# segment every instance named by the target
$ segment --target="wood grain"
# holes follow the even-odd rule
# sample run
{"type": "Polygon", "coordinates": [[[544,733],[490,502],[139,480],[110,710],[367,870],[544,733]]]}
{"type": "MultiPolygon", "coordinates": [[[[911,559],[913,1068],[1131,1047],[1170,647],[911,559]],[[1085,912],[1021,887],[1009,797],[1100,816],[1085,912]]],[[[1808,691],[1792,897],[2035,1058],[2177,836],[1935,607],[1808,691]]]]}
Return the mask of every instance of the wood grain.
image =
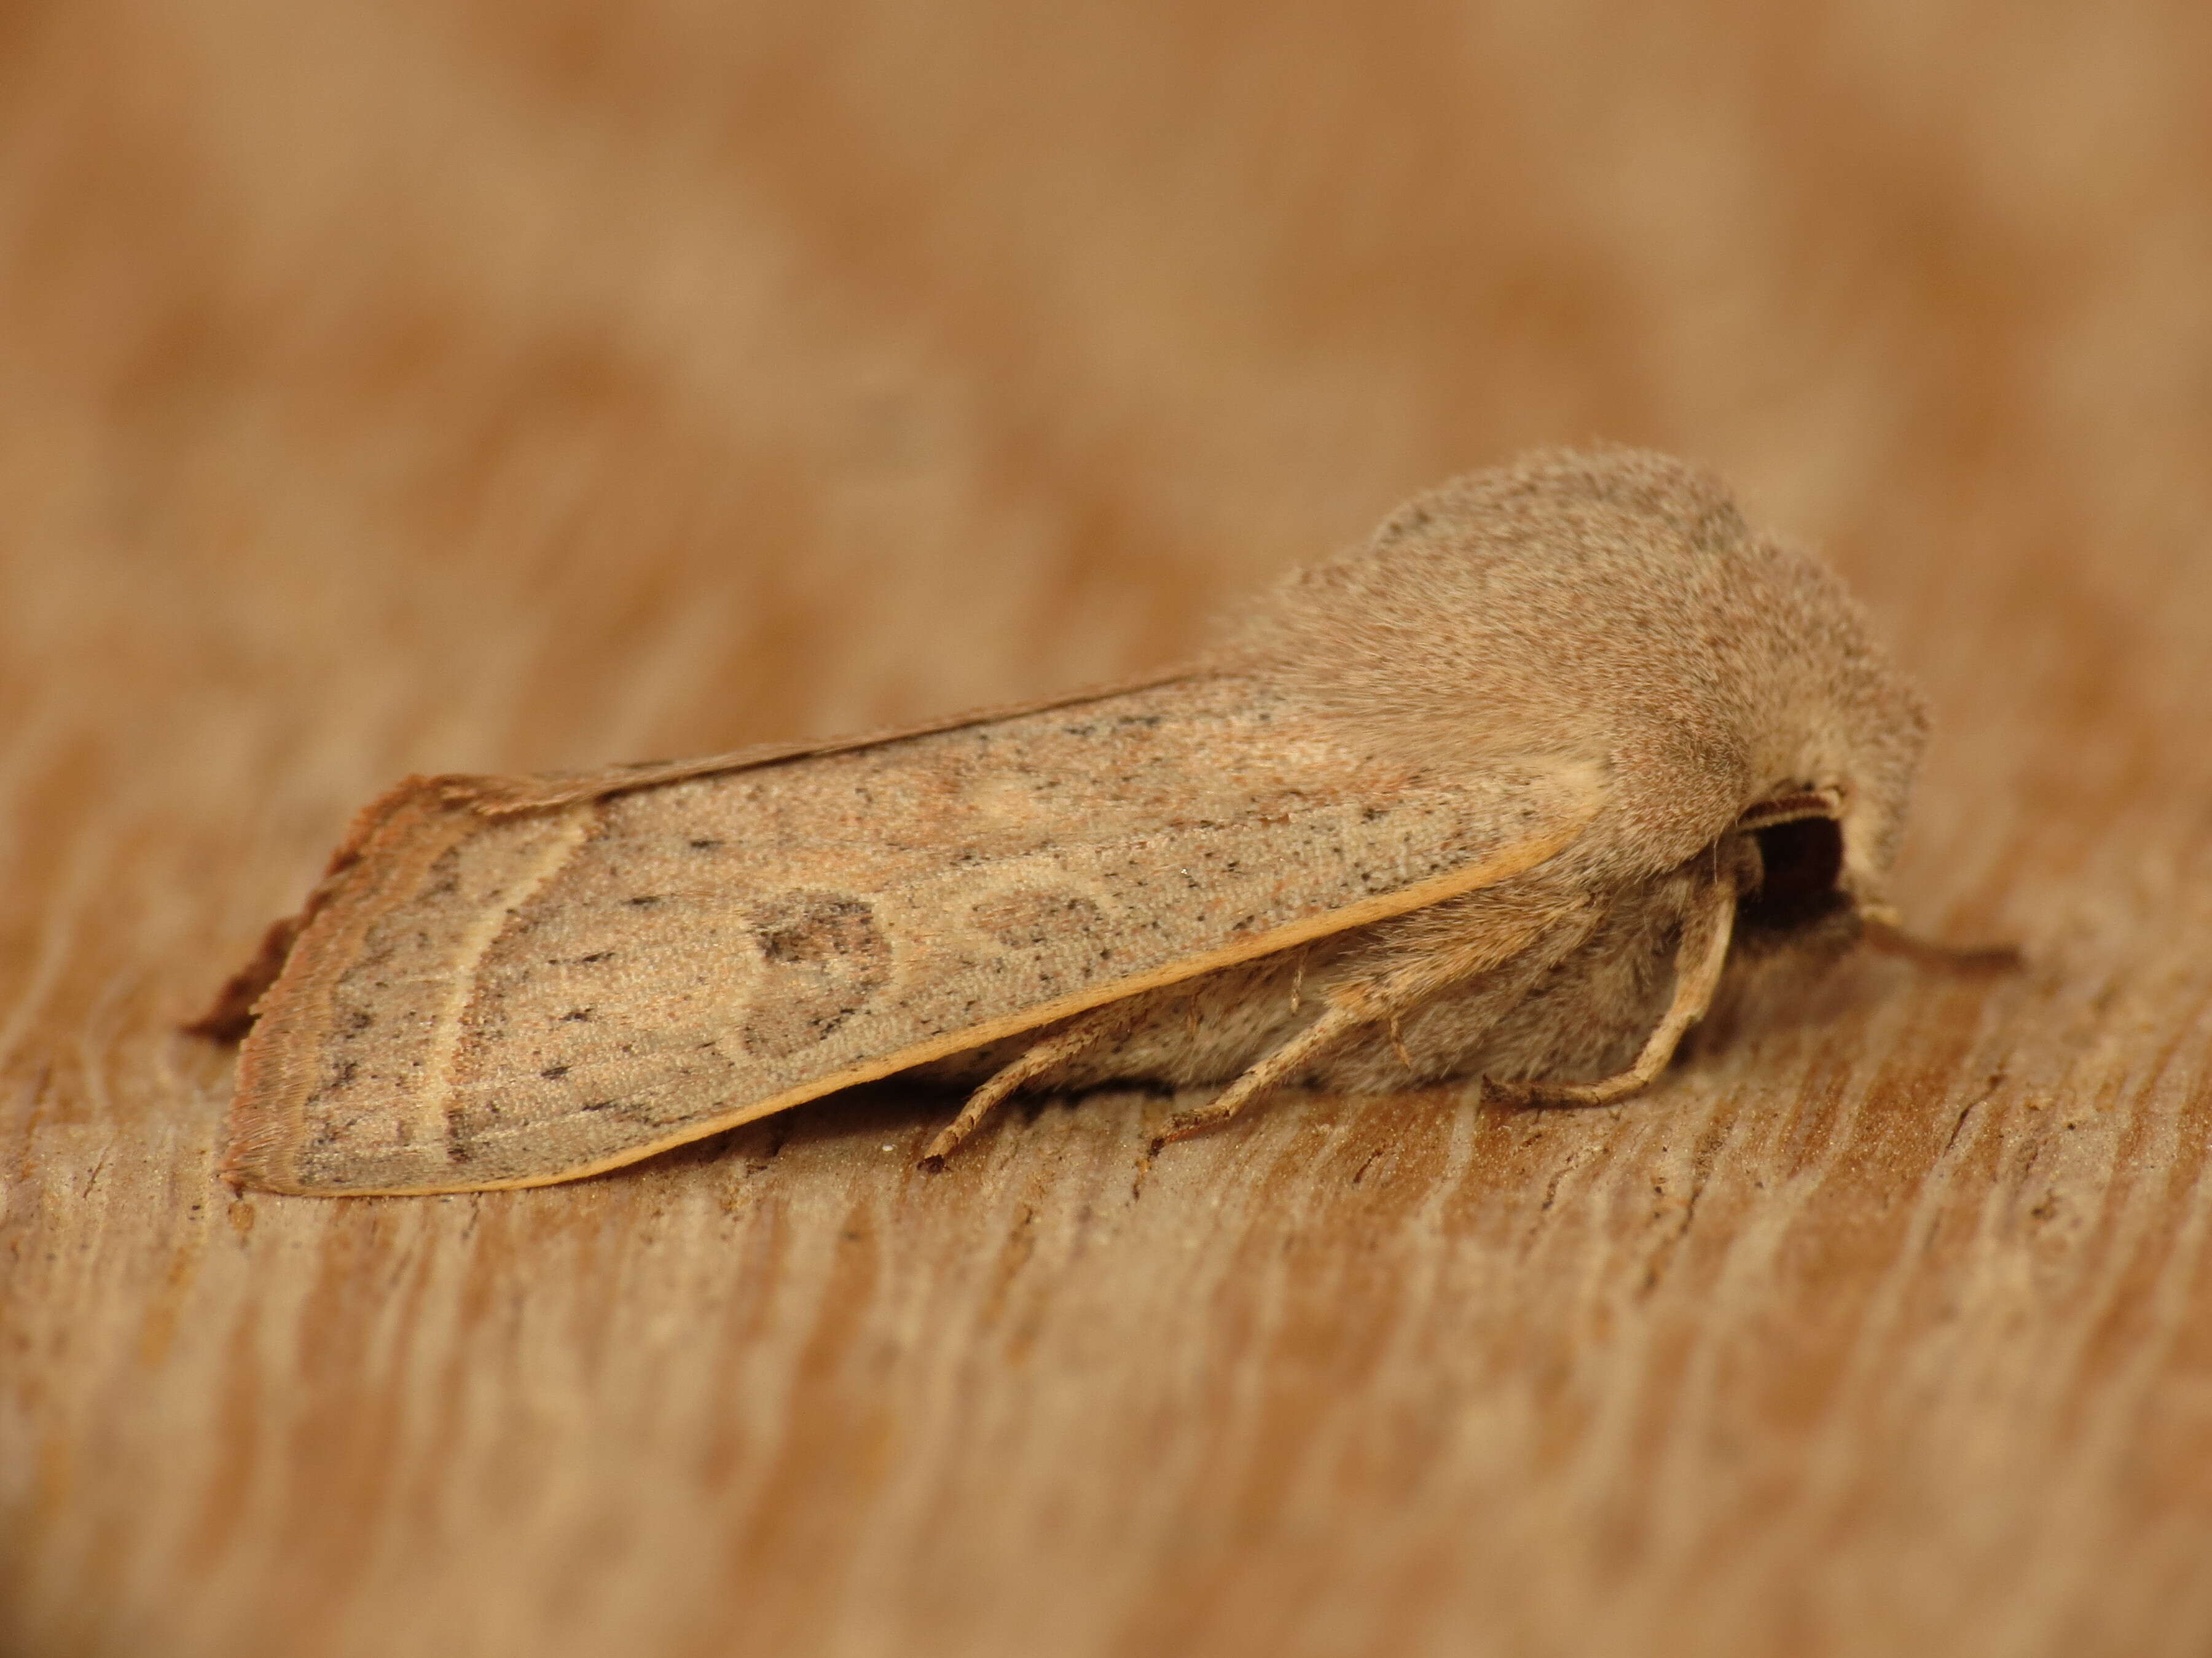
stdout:
{"type": "Polygon", "coordinates": [[[688,6],[79,3],[0,15],[0,1650],[33,1655],[393,1652],[2198,1654],[2212,1644],[2212,161],[2203,8],[2145,4],[2064,15],[1975,5],[1374,7],[688,6]],[[1693,455],[1836,558],[1929,686],[1940,720],[1899,893],[1923,927],[2023,944],[2026,974],[1968,983],[1877,959],[1732,1017],[1647,1097],[1589,1114],[1487,1110],[1464,1092],[1285,1101],[1231,1132],[1141,1159],[1172,1100],[1104,1095],[1007,1118],[936,1179],[911,1166],[948,1102],[883,1084],[577,1187],[418,1200],[235,1199],[212,1176],[230,1061],[173,1029],[307,885],[352,807],[407,770],[537,770],[833,732],[1101,679],[1176,657],[1230,594],[1352,537],[1410,489],[1527,444],[1601,435],[1693,455]]]}

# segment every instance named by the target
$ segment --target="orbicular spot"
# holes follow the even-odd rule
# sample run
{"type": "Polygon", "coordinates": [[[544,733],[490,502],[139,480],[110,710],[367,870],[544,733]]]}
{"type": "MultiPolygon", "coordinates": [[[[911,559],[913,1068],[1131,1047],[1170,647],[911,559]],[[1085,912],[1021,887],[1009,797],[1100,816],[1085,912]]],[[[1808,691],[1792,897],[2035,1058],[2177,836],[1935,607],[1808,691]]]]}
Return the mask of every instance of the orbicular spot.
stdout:
{"type": "Polygon", "coordinates": [[[764,1058],[783,1058],[824,1040],[878,993],[889,978],[891,952],[868,902],[848,894],[803,890],[781,894],[759,906],[750,919],[752,938],[764,969],[757,995],[740,1030],[747,1051],[764,1058]]]}
{"type": "Polygon", "coordinates": [[[969,920],[976,930],[1000,944],[1014,949],[1025,949],[1096,932],[1103,918],[1096,902],[1081,894],[1042,889],[1020,889],[987,896],[971,907],[969,920]]]}

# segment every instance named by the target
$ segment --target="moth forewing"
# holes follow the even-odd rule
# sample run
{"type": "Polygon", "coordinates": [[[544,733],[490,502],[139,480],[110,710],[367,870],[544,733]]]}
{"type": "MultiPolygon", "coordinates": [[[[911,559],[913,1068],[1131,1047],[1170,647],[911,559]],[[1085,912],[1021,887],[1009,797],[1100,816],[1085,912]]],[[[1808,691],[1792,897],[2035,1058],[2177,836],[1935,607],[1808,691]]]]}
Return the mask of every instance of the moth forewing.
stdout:
{"type": "Polygon", "coordinates": [[[1534,767],[1447,785],[1365,759],[1261,682],[1232,675],[1200,677],[841,751],[732,767],[526,810],[482,808],[526,791],[432,783],[386,806],[308,920],[245,1045],[233,1122],[230,1172],[256,1185],[307,1193],[424,1192],[546,1183],[617,1165],[830,1091],[1522,875],[1571,842],[1601,805],[1589,768],[1534,767]]]}

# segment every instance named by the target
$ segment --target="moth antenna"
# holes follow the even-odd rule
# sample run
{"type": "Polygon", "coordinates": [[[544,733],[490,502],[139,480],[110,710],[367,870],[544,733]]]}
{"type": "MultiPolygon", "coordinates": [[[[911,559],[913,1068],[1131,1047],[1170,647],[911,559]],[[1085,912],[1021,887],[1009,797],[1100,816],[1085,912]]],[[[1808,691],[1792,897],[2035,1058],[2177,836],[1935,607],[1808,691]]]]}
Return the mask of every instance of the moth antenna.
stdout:
{"type": "Polygon", "coordinates": [[[1933,969],[1975,975],[2017,971],[2026,965],[2021,951],[2014,945],[1973,946],[1948,945],[1917,937],[1898,925],[1893,913],[1872,910],[1862,912],[1862,938],[1869,947],[1933,969]]]}
{"type": "Polygon", "coordinates": [[[1305,975],[1307,952],[1301,948],[1297,954],[1293,981],[1291,994],[1291,1005],[1293,1012],[1302,1008],[1303,987],[1305,975]]]}
{"type": "Polygon", "coordinates": [[[1400,1013],[1394,1010],[1389,1018],[1389,1026],[1390,1040],[1396,1056],[1408,1071],[1415,1069],[1413,1060],[1403,1041],[1400,1013]]]}
{"type": "Polygon", "coordinates": [[[1580,1106],[1608,1104],[1641,1090],[1655,1080],[1671,1059],[1683,1035],[1707,1011],[1721,979],[1731,938],[1739,885],[1722,879],[1706,888],[1702,906],[1685,926],[1676,951],[1674,993],[1669,1009],[1652,1031],[1635,1062],[1628,1069],[1589,1084],[1567,1084],[1483,1079],[1485,1099],[1499,1104],[1580,1106]]]}
{"type": "Polygon", "coordinates": [[[934,1138],[921,1161],[924,1167],[937,1167],[970,1135],[989,1113],[1011,1093],[1086,1050],[1127,1022],[1127,1011],[1121,1004],[1108,1004],[1081,1017],[1057,1035],[1037,1041],[973,1090],[957,1117],[934,1138]]]}

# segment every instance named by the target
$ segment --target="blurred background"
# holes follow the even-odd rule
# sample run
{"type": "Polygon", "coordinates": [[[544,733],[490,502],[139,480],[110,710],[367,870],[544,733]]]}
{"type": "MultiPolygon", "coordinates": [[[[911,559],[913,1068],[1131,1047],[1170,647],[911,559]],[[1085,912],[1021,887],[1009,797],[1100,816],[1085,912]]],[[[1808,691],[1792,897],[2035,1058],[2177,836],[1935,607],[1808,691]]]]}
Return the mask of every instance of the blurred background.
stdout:
{"type": "MultiPolygon", "coordinates": [[[[2212,10],[2197,0],[2051,6],[1989,0],[11,0],[0,7],[0,1604],[152,1630],[211,1584],[205,1629],[288,1629],[373,1564],[397,1606],[477,1613],[481,1579],[451,1572],[443,1537],[504,1547],[501,1483],[516,1469],[556,1493],[528,1511],[557,1623],[569,1571],[609,1535],[611,1491],[665,1532],[669,1572],[746,1518],[754,1491],[816,1503],[750,1582],[785,1587],[792,1628],[835,1602],[842,1416],[793,1440],[785,1484],[753,1485],[736,1377],[766,1340],[724,1298],[766,1294],[767,1270],[726,1266],[716,1194],[749,1167],[736,1156],[509,1201],[334,1207],[229,1205],[207,1171],[227,1061],[173,1035],[273,916],[290,909],[351,811],[401,773],[568,768],[866,726],[1070,687],[1169,660],[1283,567],[1358,539],[1410,490],[1534,445],[1604,439],[1680,452],[1721,472],[1758,520],[1819,544],[1931,690],[1938,724],[1897,894],[1924,927],[2020,938],[2039,966],[2047,1075],[2109,1059],[2117,1099],[2193,1087],[2191,919],[2212,902],[2212,10]],[[415,1414],[348,1340],[396,1315],[386,1286],[581,1252],[570,1288],[539,1278],[540,1350],[500,1347],[508,1292],[469,1288],[479,1347],[392,1338],[417,1367],[415,1414]],[[605,1355],[690,1380],[694,1416],[662,1412],[648,1382],[608,1386],[638,1416],[545,1415],[541,1378],[605,1355]],[[442,1437],[462,1377],[492,1436],[487,1505],[428,1529],[461,1481],[442,1437]],[[624,1266],[657,1215],[689,1204],[709,1242],[624,1266]],[[719,1346],[652,1345],[669,1331],[720,1327],[719,1346]]],[[[1731,1571],[1756,1627],[1796,1631],[1809,1604],[1850,1619],[1892,1583],[1943,1601],[1960,1559],[1981,1562],[1958,1627],[1996,1632],[1952,1651],[2040,1652],[2023,1585],[2142,1565],[2129,1593],[2154,1616],[2203,1553],[2203,1208],[2096,1222],[2086,1205],[2033,1211],[2029,1169],[2090,1168],[2089,1133],[2010,1140],[1957,1199],[1911,1313],[1940,1412],[1899,1414],[1883,1272],[1933,1242],[1892,1197],[1953,1156],[1917,1106],[1836,1119],[1867,1137],[1808,1226],[1800,1279],[1729,1347],[1711,1443],[1640,1462],[1635,1380],[1574,1394],[1612,1332],[1700,1316],[1713,1297],[1644,1301],[1638,1256],[1595,1314],[1503,1242],[1494,1275],[1458,1299],[1413,1382],[1504,1430],[1365,1488],[1371,1605],[1507,1606],[1541,1570],[1626,1625],[1731,1571]],[[1987,1432],[1989,1398],[2082,1356],[2120,1379],[2079,1478],[2059,1465],[2075,1394],[1987,1432]],[[1826,1382],[1866,1384],[1795,1529],[1772,1529],[1826,1382]],[[1450,1536],[1394,1530],[1404,1491],[1429,1479],[1474,1517],[1450,1536]],[[1712,1525],[1643,1531],[1645,1497],[1718,1488],[1712,1525]],[[1985,1264],[1976,1345],[1946,1346],[1964,1273],[1985,1264]],[[2166,1307],[2151,1347],[2117,1346],[2104,1308],[2166,1307]],[[1517,1456],[1576,1448],[1579,1486],[1524,1476],[1517,1456]]],[[[1038,1416],[1030,1487],[1010,1503],[977,1468],[971,1506],[929,1510],[853,1570],[866,1615],[920,1586],[960,1609],[995,1517],[1065,1574],[993,1580],[1055,1606],[1063,1583],[1122,1546],[1115,1570],[1165,1572],[1194,1536],[1218,1559],[1264,1524],[1225,1508],[1214,1463],[1182,1509],[1148,1486],[1121,1509],[1054,1481],[1151,1467],[1160,1422],[1241,1447],[1237,1421],[1146,1416],[1147,1398],[1103,1373],[1079,1419],[1093,1462],[1038,1416]]],[[[2113,1109],[2091,1171],[2161,1169],[2198,1145],[2194,1117],[2113,1109]]],[[[1071,1374],[1170,1352],[1151,1303],[1105,1303],[1123,1321],[1061,1337],[1071,1374]]],[[[1358,1347],[1314,1336],[1253,1388],[1316,1400],[1365,1376],[1358,1347]]],[[[1948,1026],[1911,1025],[1898,1095],[1967,1054],[1978,1003],[1926,993],[1948,1026]]],[[[1243,1581],[1262,1627],[1327,1535],[1288,1532],[1243,1581]]],[[[977,1223],[935,1187],[940,1253],[909,1252],[918,1278],[958,1283],[977,1223]]],[[[1468,1214],[1584,1166],[1504,1164],[1468,1214]]],[[[822,1132],[820,1206],[877,1137],[822,1132]]],[[[1646,1168],[1623,1152],[1620,1198],[1577,1216],[1644,1213],[1646,1168]]],[[[1260,1214],[1255,1270],[1302,1261],[1260,1214]]],[[[1311,1273],[1312,1327],[1355,1315],[1311,1273]]],[[[991,1407],[1024,1421],[1018,1357],[991,1407]]],[[[638,1615],[658,1615],[670,1579],[638,1576],[638,1615]]],[[[1737,1158],[1741,1187],[1766,1193],[1770,1164],[1737,1158]]]]}
{"type": "Polygon", "coordinates": [[[0,699],[18,709],[90,647],[136,694],[80,763],[128,770],[186,737],[202,762],[322,779],[334,805],[406,767],[531,768],[850,726],[1085,681],[1176,653],[1251,583],[1358,537],[1407,491],[1528,445],[1603,438],[1679,451],[1722,470],[1767,520],[1828,547],[1929,676],[2033,673],[2039,615],[2142,607],[2102,574],[2112,535],[2196,556],[2212,424],[2212,143],[2206,9],[2194,5],[1608,3],[953,5],[209,0],[185,8],[82,0],[9,6],[0,30],[0,699]]]}

